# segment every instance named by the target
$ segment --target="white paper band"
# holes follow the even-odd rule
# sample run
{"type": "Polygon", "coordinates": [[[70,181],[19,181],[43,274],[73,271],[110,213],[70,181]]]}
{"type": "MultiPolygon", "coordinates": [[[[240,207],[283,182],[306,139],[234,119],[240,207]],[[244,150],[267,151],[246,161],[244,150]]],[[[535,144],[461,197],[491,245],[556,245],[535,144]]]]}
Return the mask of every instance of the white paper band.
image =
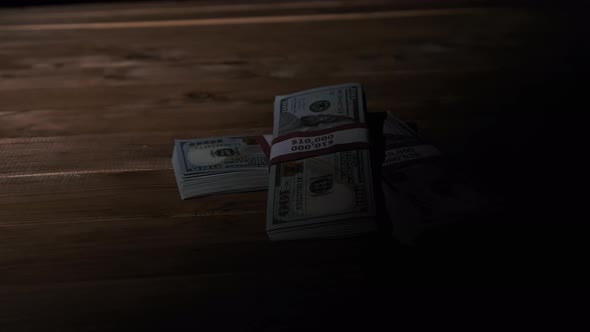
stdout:
{"type": "Polygon", "coordinates": [[[385,152],[385,159],[382,166],[386,166],[407,161],[437,156],[441,155],[441,152],[435,147],[431,145],[416,145],[418,146],[413,146],[397,148],[389,150],[385,152]]]}
{"type": "Polygon", "coordinates": [[[345,146],[351,144],[364,143],[368,143],[368,136],[367,129],[363,127],[352,128],[344,129],[332,132],[323,133],[312,136],[296,136],[274,143],[271,148],[271,160],[284,156],[294,154],[313,154],[317,151],[332,148],[336,146],[345,146]]]}

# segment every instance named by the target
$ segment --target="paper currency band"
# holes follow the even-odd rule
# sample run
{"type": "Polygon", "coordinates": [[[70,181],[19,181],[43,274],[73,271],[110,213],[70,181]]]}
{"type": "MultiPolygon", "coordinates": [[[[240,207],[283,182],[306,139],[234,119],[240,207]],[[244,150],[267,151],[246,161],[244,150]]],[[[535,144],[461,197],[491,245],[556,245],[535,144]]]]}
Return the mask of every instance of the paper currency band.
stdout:
{"type": "Polygon", "coordinates": [[[441,153],[436,147],[426,144],[422,144],[424,145],[419,145],[403,147],[387,150],[385,153],[385,159],[381,166],[388,166],[415,160],[436,157],[441,155],[441,153]]]}
{"type": "Polygon", "coordinates": [[[365,124],[349,124],[315,131],[290,133],[274,139],[271,149],[269,165],[277,163],[301,159],[337,152],[356,149],[369,149],[368,135],[368,131],[365,124]]]}
{"type": "Polygon", "coordinates": [[[270,154],[272,141],[272,135],[264,135],[260,136],[257,136],[256,138],[263,152],[267,159],[267,162],[270,158],[270,154]]]}

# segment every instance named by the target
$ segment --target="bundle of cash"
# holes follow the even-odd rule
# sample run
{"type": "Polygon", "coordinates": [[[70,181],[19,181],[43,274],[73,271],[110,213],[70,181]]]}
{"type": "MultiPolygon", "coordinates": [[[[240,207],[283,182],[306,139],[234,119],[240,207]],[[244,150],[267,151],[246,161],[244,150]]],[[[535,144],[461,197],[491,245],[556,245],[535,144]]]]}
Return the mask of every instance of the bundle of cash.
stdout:
{"type": "Polygon", "coordinates": [[[267,158],[264,152],[266,143],[271,138],[267,135],[266,140],[262,137],[228,137],[206,138],[186,140],[176,140],[173,152],[172,163],[179,191],[182,199],[224,193],[260,190],[266,189],[268,185],[268,169],[267,158]]]}
{"type": "Polygon", "coordinates": [[[357,83],[351,83],[314,89],[276,97],[274,109],[273,143],[271,148],[267,216],[267,232],[270,240],[279,240],[324,237],[341,237],[376,230],[374,198],[365,107],[361,85],[357,83]]]}
{"type": "Polygon", "coordinates": [[[427,143],[418,133],[392,114],[388,112],[383,125],[383,132],[385,151],[381,174],[384,197],[384,204],[392,224],[393,234],[403,243],[412,244],[423,232],[467,216],[479,210],[485,205],[485,201],[481,195],[459,179],[451,175],[442,162],[441,153],[436,147],[427,143]]]}

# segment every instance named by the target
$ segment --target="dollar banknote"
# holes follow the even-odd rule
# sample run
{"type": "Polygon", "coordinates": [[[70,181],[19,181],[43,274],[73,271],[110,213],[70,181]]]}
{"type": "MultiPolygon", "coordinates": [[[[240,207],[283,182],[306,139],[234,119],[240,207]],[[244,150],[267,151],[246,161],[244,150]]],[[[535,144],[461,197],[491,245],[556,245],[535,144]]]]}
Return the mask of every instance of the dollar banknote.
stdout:
{"type": "Polygon", "coordinates": [[[173,167],[180,194],[182,199],[223,193],[260,190],[266,189],[268,181],[268,168],[267,157],[264,152],[265,141],[263,137],[217,137],[175,141],[172,160],[173,167]]]}
{"type": "Polygon", "coordinates": [[[323,237],[338,237],[375,230],[374,216],[375,209],[365,110],[361,85],[357,83],[352,83],[313,89],[275,98],[273,140],[269,178],[267,216],[267,233],[272,240],[323,237]]]}
{"type": "Polygon", "coordinates": [[[383,135],[385,148],[382,166],[382,187],[384,195],[384,202],[392,227],[393,234],[403,243],[411,244],[424,232],[467,217],[485,207],[487,203],[484,197],[459,177],[453,174],[442,162],[442,154],[436,147],[428,143],[412,128],[392,114],[388,112],[383,125],[383,135]]]}

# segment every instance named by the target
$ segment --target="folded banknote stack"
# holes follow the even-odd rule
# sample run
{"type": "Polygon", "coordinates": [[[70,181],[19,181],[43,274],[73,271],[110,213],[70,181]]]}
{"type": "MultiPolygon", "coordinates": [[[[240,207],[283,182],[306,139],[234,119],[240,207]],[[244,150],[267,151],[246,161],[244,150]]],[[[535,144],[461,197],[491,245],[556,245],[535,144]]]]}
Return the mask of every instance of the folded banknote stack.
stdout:
{"type": "Polygon", "coordinates": [[[339,237],[368,232],[376,229],[371,166],[366,116],[361,85],[355,83],[313,89],[275,98],[273,139],[271,148],[267,214],[267,235],[273,240],[339,237]]]}
{"type": "Polygon", "coordinates": [[[182,199],[224,193],[260,190],[266,189],[268,185],[268,166],[266,156],[263,149],[265,142],[263,137],[217,137],[186,140],[176,140],[173,152],[172,163],[179,191],[182,199]]]}

